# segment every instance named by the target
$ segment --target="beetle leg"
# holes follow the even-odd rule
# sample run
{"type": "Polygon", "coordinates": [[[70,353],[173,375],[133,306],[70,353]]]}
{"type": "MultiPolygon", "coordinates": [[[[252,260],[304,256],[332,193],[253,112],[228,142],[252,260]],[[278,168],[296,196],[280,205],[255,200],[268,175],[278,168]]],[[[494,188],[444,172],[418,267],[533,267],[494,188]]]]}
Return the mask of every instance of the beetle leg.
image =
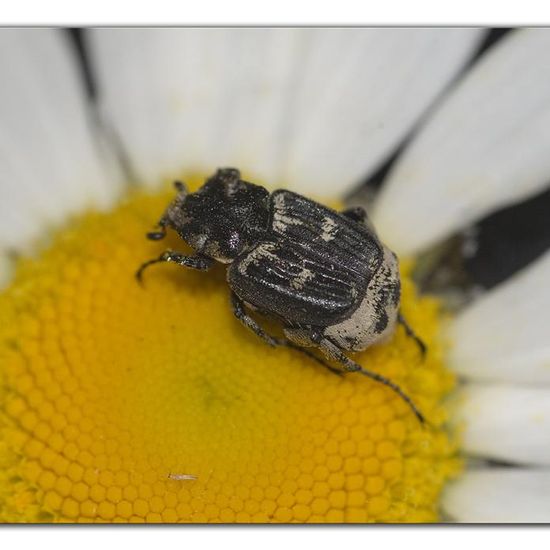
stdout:
{"type": "Polygon", "coordinates": [[[310,330],[301,328],[285,327],[284,332],[287,337],[285,341],[287,346],[297,350],[301,352],[332,372],[332,373],[342,377],[343,373],[341,369],[335,368],[311,351],[304,348],[309,347],[317,347],[316,343],[312,341],[309,337],[310,330]]]}
{"type": "Polygon", "coordinates": [[[150,260],[142,264],[135,275],[138,282],[142,283],[142,278],[144,270],[152,264],[164,262],[174,262],[181,266],[204,271],[208,270],[213,265],[214,261],[213,259],[206,256],[199,255],[191,256],[187,256],[183,254],[167,250],[158,257],[158,258],[150,260]]]}
{"type": "Polygon", "coordinates": [[[166,227],[172,225],[170,218],[170,214],[173,209],[180,206],[188,193],[186,184],[182,181],[176,180],[174,183],[174,187],[178,193],[178,195],[172,204],[167,209],[157,224],[160,230],[148,232],[145,236],[151,240],[162,240],[166,235],[166,227]]]}
{"type": "Polygon", "coordinates": [[[237,295],[235,292],[231,291],[230,298],[233,312],[236,318],[246,327],[270,345],[274,347],[278,345],[277,339],[271,336],[266,332],[262,328],[246,311],[244,303],[237,295]]]}
{"type": "Polygon", "coordinates": [[[274,347],[282,346],[290,348],[298,351],[340,376],[342,372],[334,368],[310,351],[291,341],[285,338],[279,338],[269,335],[246,311],[244,302],[232,291],[230,295],[233,312],[235,316],[244,326],[252,331],[270,345],[274,347]]]}
{"type": "Polygon", "coordinates": [[[329,364],[321,358],[311,351],[304,348],[288,340],[282,340],[280,344],[300,352],[316,362],[334,374],[340,377],[343,377],[343,372],[329,364]]]}
{"type": "Polygon", "coordinates": [[[355,207],[351,207],[341,211],[341,214],[350,219],[359,223],[364,223],[367,218],[367,214],[365,209],[359,205],[355,207]]]}
{"type": "Polygon", "coordinates": [[[319,333],[313,333],[312,338],[318,345],[328,358],[339,362],[347,372],[357,372],[391,388],[396,393],[407,403],[421,423],[425,421],[423,416],[410,397],[396,384],[387,378],[379,374],[366,369],[346,356],[340,349],[340,348],[329,339],[323,336],[319,333]]]}
{"type": "Polygon", "coordinates": [[[377,235],[376,231],[364,208],[360,206],[354,206],[341,211],[342,215],[368,228],[372,233],[375,237],[377,235]]]}
{"type": "Polygon", "coordinates": [[[399,311],[397,319],[399,323],[403,326],[407,335],[408,336],[414,339],[419,348],[419,349],[423,359],[427,353],[427,348],[425,344],[409,325],[401,313],[399,311]]]}
{"type": "Polygon", "coordinates": [[[179,180],[177,180],[173,182],[174,187],[178,193],[188,193],[187,185],[183,181],[179,180]]]}
{"type": "Polygon", "coordinates": [[[159,240],[163,239],[166,235],[166,229],[167,221],[163,218],[159,221],[158,225],[159,229],[158,231],[151,231],[147,233],[146,232],[146,237],[150,240],[159,240]]]}

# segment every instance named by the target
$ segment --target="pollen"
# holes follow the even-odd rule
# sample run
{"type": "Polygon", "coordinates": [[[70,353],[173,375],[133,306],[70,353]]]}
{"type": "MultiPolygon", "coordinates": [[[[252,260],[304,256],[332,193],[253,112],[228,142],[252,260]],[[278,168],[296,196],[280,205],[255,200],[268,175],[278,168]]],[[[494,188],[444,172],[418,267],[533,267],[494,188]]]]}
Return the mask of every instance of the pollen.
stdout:
{"type": "Polygon", "coordinates": [[[412,398],[428,421],[422,426],[404,401],[387,387],[355,374],[339,377],[295,350],[271,348],[243,327],[231,313],[223,265],[205,274],[162,263],[147,270],[142,288],[133,277],[140,264],[167,249],[190,251],[174,235],[155,243],[144,237],[173,195],[172,190],[154,194],[134,194],[110,213],[91,212],[71,222],[37,257],[19,260],[12,283],[0,296],[0,522],[222,522],[297,523],[428,522],[438,520],[439,495],[446,481],[460,472],[457,443],[445,432],[447,413],[442,400],[453,389],[454,379],[445,366],[441,308],[436,299],[418,296],[404,268],[402,312],[429,348],[424,360],[415,342],[399,327],[390,341],[353,356],[359,363],[399,384],[412,398]]]}

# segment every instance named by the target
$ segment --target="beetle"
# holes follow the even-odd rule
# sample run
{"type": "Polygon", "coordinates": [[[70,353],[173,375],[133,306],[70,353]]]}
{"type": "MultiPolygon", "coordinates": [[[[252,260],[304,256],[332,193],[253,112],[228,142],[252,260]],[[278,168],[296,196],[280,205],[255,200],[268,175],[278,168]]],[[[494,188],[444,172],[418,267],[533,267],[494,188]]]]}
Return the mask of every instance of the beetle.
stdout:
{"type": "Polygon", "coordinates": [[[344,371],[335,368],[306,348],[318,348],[328,360],[337,362],[346,371],[359,373],[387,386],[404,399],[421,423],[425,419],[409,396],[395,383],[381,375],[364,368],[347,356],[345,352],[356,352],[388,339],[398,322],[417,343],[423,356],[426,348],[399,312],[400,281],[397,257],[379,239],[364,209],[359,206],[338,212],[296,193],[282,189],[270,193],[264,187],[242,180],[239,170],[232,168],[219,169],[195,192],[189,193],[184,183],[176,182],[177,195],[157,223],[158,230],[147,233],[149,240],[165,238],[167,228],[173,229],[195,252],[192,256],[169,250],[158,257],[143,263],[136,273],[139,283],[146,268],[159,262],[172,262],[188,268],[206,271],[217,261],[228,265],[227,276],[233,313],[246,327],[272,346],[286,346],[299,350],[340,375],[344,371]],[[282,324],[284,339],[269,335],[250,314],[250,309],[274,318],[282,324]]]}

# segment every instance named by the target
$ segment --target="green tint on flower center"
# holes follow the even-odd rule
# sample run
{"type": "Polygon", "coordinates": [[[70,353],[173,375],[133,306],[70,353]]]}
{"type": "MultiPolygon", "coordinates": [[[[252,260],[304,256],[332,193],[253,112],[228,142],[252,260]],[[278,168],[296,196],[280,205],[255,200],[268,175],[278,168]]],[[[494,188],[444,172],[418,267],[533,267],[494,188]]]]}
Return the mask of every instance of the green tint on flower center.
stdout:
{"type": "Polygon", "coordinates": [[[360,363],[400,384],[425,414],[429,425],[422,427],[406,405],[393,391],[361,376],[337,377],[294,350],[271,348],[243,328],[231,313],[223,265],[205,275],[164,264],[148,271],[143,289],[134,280],[135,269],[147,258],[158,256],[167,246],[184,251],[184,244],[171,236],[166,243],[152,243],[143,236],[174,194],[171,190],[154,195],[135,195],[110,214],[89,213],[53,239],[51,246],[36,259],[20,261],[13,283],[0,297],[0,521],[329,522],[437,521],[439,496],[445,482],[461,470],[456,447],[443,428],[447,414],[440,401],[453,387],[453,376],[444,368],[439,305],[433,298],[417,298],[411,280],[403,276],[402,310],[430,350],[423,362],[415,343],[399,327],[391,341],[353,356],[360,363]]]}

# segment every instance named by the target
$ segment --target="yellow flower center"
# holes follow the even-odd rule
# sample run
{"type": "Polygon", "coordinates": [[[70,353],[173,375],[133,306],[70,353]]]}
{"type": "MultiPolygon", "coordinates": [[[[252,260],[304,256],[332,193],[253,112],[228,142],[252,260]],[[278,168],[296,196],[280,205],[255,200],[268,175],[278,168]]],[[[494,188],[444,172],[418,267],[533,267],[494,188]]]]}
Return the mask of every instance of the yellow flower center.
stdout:
{"type": "Polygon", "coordinates": [[[440,399],[453,387],[453,378],[443,366],[438,303],[433,299],[416,297],[412,282],[404,276],[402,306],[405,316],[428,345],[428,355],[422,361],[417,345],[399,327],[390,342],[354,356],[358,362],[400,384],[429,420],[423,427],[403,400],[388,388],[356,374],[338,377],[295,350],[271,348],[239,324],[230,311],[223,265],[206,274],[163,263],[147,270],[143,289],[133,277],[140,263],[156,256],[167,247],[186,251],[185,245],[172,235],[164,242],[149,242],[144,237],[173,195],[172,190],[154,195],[138,194],[109,214],[90,213],[73,223],[36,259],[20,260],[13,283],[0,297],[0,521],[241,522],[421,522],[438,520],[438,498],[444,483],[461,469],[456,447],[442,427],[447,416],[440,399]]]}

